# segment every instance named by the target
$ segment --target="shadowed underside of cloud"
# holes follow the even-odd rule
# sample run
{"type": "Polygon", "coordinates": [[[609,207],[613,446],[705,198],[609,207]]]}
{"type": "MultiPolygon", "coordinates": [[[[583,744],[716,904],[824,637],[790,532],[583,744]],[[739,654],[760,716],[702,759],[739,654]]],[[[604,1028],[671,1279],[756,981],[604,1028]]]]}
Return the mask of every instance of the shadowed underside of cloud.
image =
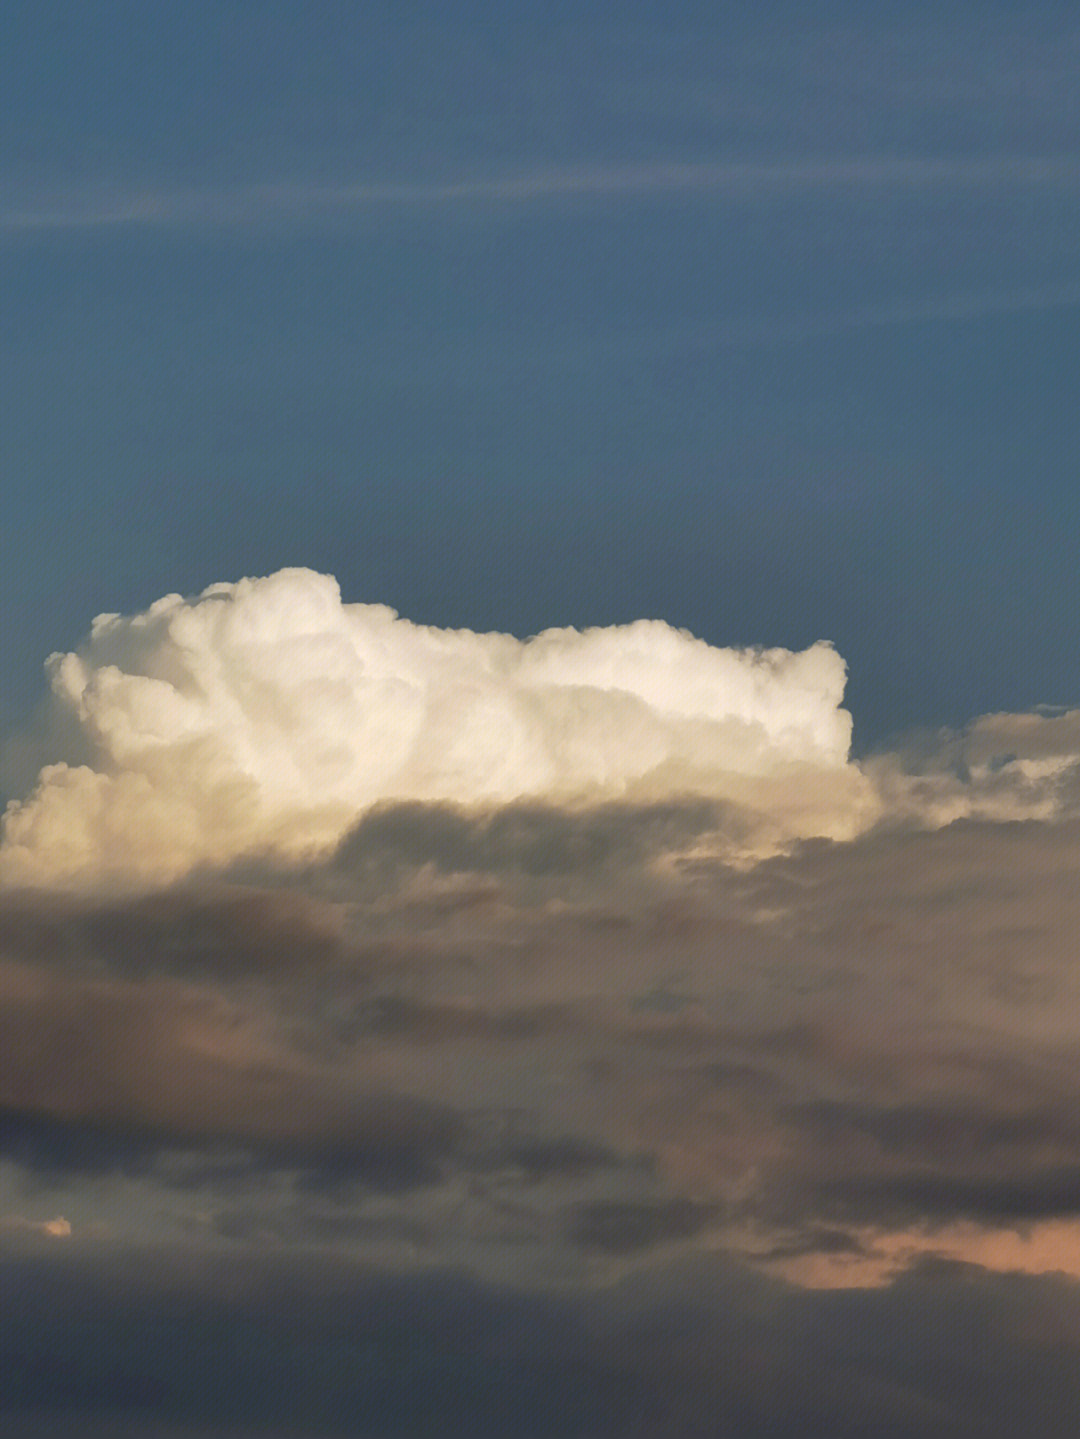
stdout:
{"type": "Polygon", "coordinates": [[[290,572],[99,622],[83,651],[52,661],[58,763],[7,817],[0,896],[0,1411],[21,1433],[150,1434],[498,1434],[626,1436],[1073,1434],[1080,1405],[1080,1091],[1076,778],[1080,728],[1075,714],[998,715],[853,765],[834,652],[719,652],[659,623],[519,640],[424,630],[370,607],[342,606],[332,581],[290,572]],[[1054,1402],[1021,1424],[1034,1373],[1054,1402]],[[88,1340],[79,1315],[106,1315],[88,1340]]]}

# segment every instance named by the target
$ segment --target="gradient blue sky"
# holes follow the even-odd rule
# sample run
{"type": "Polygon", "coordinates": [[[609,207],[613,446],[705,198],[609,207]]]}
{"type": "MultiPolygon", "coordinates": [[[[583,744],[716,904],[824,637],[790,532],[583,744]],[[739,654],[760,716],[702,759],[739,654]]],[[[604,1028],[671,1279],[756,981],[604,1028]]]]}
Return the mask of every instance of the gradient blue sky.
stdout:
{"type": "Polygon", "coordinates": [[[336,573],[347,599],[387,602],[420,622],[517,631],[660,616],[718,644],[834,641],[851,666],[849,697],[861,748],[900,728],[1080,698],[1076,589],[1080,167],[1080,27],[1070,6],[445,4],[189,3],[180,6],[8,1],[0,47],[0,453],[5,495],[0,544],[0,722],[13,723],[39,691],[44,654],[77,642],[94,612],[140,609],[160,594],[296,564],[336,573]]]}

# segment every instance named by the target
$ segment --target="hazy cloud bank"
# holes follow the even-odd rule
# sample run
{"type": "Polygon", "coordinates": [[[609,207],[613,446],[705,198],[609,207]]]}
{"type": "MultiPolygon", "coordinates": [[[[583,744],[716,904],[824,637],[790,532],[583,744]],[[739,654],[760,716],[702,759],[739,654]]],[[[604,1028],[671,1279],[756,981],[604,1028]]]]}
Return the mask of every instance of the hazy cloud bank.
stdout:
{"type": "MultiPolygon", "coordinates": [[[[1074,963],[1078,823],[962,821],[936,830],[879,830],[844,844],[816,840],[749,867],[694,853],[693,835],[715,822],[711,806],[615,806],[576,812],[529,804],[486,814],[415,804],[374,810],[326,861],[111,899],[23,890],[0,899],[0,1208],[35,1225],[63,1213],[78,1243],[149,1237],[178,1244],[325,1247],[412,1265],[453,1261],[502,1281],[579,1283],[672,1248],[722,1249],[806,1284],[880,1284],[926,1251],[1008,1268],[1080,1270],[1079,1094],[1073,1061],[1080,994],[1074,963]]],[[[23,1248],[31,1231],[16,1227],[0,1243],[23,1248]]]]}
{"type": "Polygon", "coordinates": [[[1080,1291],[1056,1279],[1004,1279],[960,1266],[923,1265],[887,1291],[808,1295],[717,1260],[634,1279],[583,1298],[531,1295],[477,1283],[458,1272],[400,1275],[276,1256],[256,1266],[246,1259],[176,1265],[146,1250],[130,1257],[50,1263],[31,1258],[9,1266],[0,1307],[0,1361],[9,1375],[6,1416],[21,1439],[68,1434],[80,1439],[185,1439],[389,1436],[567,1435],[575,1439],[713,1439],[860,1439],[870,1434],[899,1439],[997,1439],[1029,1432],[1065,1439],[1080,1421],[1080,1392],[1071,1358],[1080,1319],[1080,1291]],[[979,1363],[959,1362],[954,1348],[961,1337],[979,1363]]]}

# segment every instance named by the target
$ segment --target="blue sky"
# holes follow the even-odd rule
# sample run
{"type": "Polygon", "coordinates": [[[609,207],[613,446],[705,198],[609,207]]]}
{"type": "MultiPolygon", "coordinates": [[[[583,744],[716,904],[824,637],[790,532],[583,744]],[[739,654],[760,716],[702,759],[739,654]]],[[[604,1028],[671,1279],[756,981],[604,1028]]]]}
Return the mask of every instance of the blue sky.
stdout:
{"type": "Polygon", "coordinates": [[[1067,7],[453,5],[229,4],[137,7],[89,2],[9,6],[0,69],[1,460],[7,497],[0,553],[2,713],[10,723],[38,692],[44,654],[75,643],[96,611],[139,609],[159,594],[298,563],[338,574],[347,598],[388,602],[419,621],[516,631],[659,616],[719,643],[803,644],[829,637],[849,662],[857,741],[870,746],[897,729],[1077,698],[1075,349],[1080,286],[1073,241],[1080,212],[1075,73],[1080,37],[1067,7]]]}
{"type": "Polygon", "coordinates": [[[470,3],[6,0],[0,22],[0,795],[12,794],[0,823],[0,1430],[16,1439],[628,1439],[1073,1439],[1080,1430],[1080,693],[1077,585],[1080,267],[1080,16],[1068,5],[470,3]]]}

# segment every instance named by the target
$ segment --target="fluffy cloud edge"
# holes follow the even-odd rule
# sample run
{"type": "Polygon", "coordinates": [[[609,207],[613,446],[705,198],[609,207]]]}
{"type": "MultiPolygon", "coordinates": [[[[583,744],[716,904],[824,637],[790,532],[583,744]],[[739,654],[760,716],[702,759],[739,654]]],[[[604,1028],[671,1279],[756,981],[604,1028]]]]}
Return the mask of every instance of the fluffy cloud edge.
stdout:
{"type": "Polygon", "coordinates": [[[31,794],[7,807],[0,850],[0,884],[78,884],[110,878],[154,884],[260,852],[294,860],[325,853],[380,802],[418,801],[491,808],[526,798],[566,806],[707,796],[753,816],[740,842],[752,852],[811,835],[848,837],[863,827],[876,808],[872,787],[850,759],[851,717],[841,706],[847,667],[831,645],[823,641],[800,653],[781,649],[721,649],[656,619],[586,630],[550,629],[528,639],[416,625],[382,605],[344,604],[334,578],[294,568],[262,578],[212,585],[192,600],[169,594],[136,616],[99,615],[79,650],[49,657],[51,720],[68,744],[40,772],[31,794]]]}
{"type": "Polygon", "coordinates": [[[168,594],[136,615],[101,614],[78,650],[50,656],[46,730],[57,738],[28,795],[9,804],[0,828],[0,887],[155,886],[258,855],[292,863],[324,857],[373,809],[399,803],[453,805],[478,812],[529,801],[577,813],[599,805],[714,801],[726,817],[695,843],[734,860],[753,861],[812,837],[847,842],[880,824],[936,828],[961,819],[1057,821],[1080,808],[1080,711],[982,716],[961,732],[938,732],[918,749],[851,759],[852,720],[843,702],[847,665],[827,640],[798,652],[777,648],[720,648],[657,619],[601,628],[552,628],[529,638],[416,625],[386,606],[344,602],[334,577],[296,568],[208,587],[194,598],[168,594]]]}

